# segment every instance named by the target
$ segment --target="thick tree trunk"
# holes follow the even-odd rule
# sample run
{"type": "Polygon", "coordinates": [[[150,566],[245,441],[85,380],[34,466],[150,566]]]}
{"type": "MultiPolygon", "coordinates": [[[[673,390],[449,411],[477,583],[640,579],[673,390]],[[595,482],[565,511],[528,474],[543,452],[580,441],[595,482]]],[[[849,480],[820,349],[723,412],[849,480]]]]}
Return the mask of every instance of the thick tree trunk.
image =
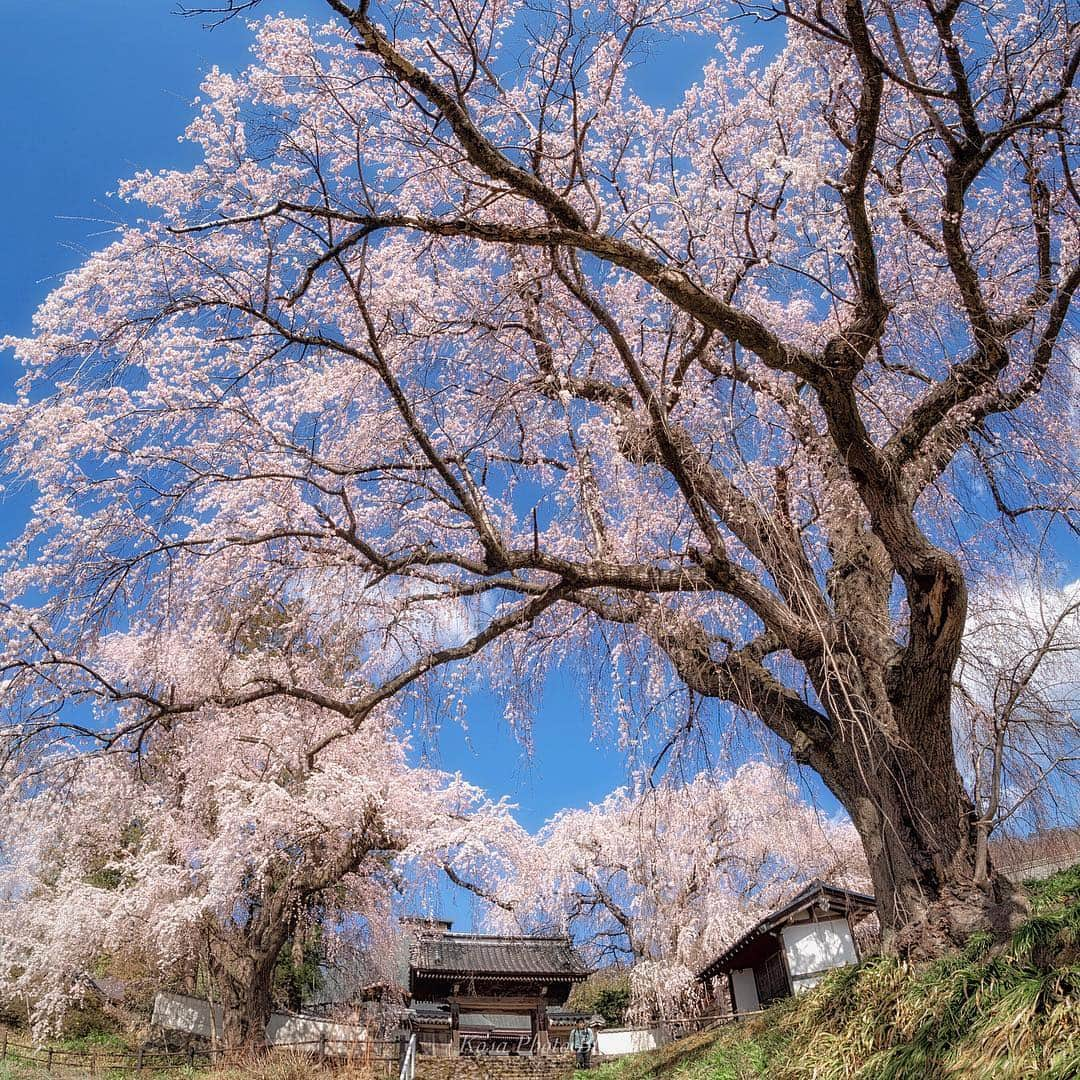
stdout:
{"type": "Polygon", "coordinates": [[[1027,909],[1023,891],[987,862],[983,873],[979,864],[977,812],[965,792],[956,765],[946,703],[945,712],[914,725],[894,711],[889,725],[849,725],[824,779],[847,808],[864,844],[881,922],[884,946],[912,959],[932,958],[960,945],[975,931],[987,931],[1000,938],[1014,928],[1027,909]]]}
{"type": "Polygon", "coordinates": [[[228,1049],[242,1048],[261,1049],[266,1046],[266,1027],[272,1011],[271,982],[272,965],[252,961],[246,977],[223,980],[222,1004],[223,1008],[223,1042],[228,1049]]]}
{"type": "Polygon", "coordinates": [[[279,949],[271,949],[230,960],[227,965],[216,964],[219,999],[223,1014],[221,1038],[225,1048],[260,1050],[266,1047],[266,1027],[272,1012],[272,987],[273,973],[279,949]]]}
{"type": "Polygon", "coordinates": [[[933,958],[964,943],[976,930],[1003,936],[1016,926],[1027,907],[1023,892],[980,856],[979,818],[958,774],[953,740],[951,691],[966,615],[966,589],[960,568],[950,556],[924,545],[918,572],[910,571],[905,579],[910,613],[907,641],[897,642],[891,630],[890,597],[896,566],[883,541],[863,530],[835,549],[828,587],[839,617],[838,646],[810,659],[806,666],[823,712],[813,710],[810,719],[789,710],[773,728],[792,743],[798,757],[815,768],[847,810],[862,840],[873,884],[885,947],[913,959],[933,958]]]}

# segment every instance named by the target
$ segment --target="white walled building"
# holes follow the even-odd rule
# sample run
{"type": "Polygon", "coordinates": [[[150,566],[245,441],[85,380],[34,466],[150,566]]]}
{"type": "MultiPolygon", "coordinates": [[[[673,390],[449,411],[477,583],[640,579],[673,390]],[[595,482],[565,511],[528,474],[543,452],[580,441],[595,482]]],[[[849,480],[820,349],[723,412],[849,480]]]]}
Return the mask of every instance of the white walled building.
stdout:
{"type": "Polygon", "coordinates": [[[817,983],[830,970],[858,962],[859,956],[852,928],[860,920],[875,911],[875,898],[815,880],[785,905],[748,930],[696,976],[725,1013],[729,1007],[737,1016],[755,1012],[784,997],[803,992],[817,983]]]}

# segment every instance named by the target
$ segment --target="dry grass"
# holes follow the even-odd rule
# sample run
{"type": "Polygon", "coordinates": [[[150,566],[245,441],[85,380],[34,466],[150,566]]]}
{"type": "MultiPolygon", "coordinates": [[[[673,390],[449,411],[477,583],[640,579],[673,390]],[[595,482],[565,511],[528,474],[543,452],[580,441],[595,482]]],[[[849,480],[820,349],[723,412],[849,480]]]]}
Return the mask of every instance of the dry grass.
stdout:
{"type": "Polygon", "coordinates": [[[9,1060],[0,1064],[0,1080],[78,1080],[92,1075],[107,1080],[384,1080],[383,1075],[362,1064],[319,1066],[308,1053],[278,1049],[264,1056],[238,1060],[233,1063],[206,1068],[181,1067],[166,1069],[147,1068],[139,1072],[129,1067],[110,1069],[96,1068],[92,1074],[87,1066],[57,1065],[50,1074],[43,1065],[9,1060]]]}
{"type": "Polygon", "coordinates": [[[310,1055],[293,1051],[275,1051],[263,1057],[198,1072],[198,1080],[317,1080],[377,1080],[376,1073],[369,1067],[362,1065],[345,1065],[332,1068],[328,1066],[319,1067],[310,1055]]]}
{"type": "Polygon", "coordinates": [[[858,967],[837,971],[807,995],[785,1001],[755,1021],[675,1043],[659,1052],[613,1063],[591,1074],[590,1080],[812,1080],[1080,1080],[1080,865],[1030,887],[1034,913],[1004,948],[994,948],[988,938],[974,937],[964,951],[917,969],[890,957],[875,958],[858,967]]]}

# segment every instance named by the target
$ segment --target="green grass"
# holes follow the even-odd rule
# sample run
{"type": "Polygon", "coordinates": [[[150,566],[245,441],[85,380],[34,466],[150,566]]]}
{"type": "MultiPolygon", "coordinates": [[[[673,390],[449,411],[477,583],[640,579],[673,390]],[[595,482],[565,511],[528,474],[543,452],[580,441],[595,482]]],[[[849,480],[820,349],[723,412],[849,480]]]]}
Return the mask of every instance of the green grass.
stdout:
{"type": "Polygon", "coordinates": [[[185,1067],[167,1069],[155,1068],[150,1061],[142,1071],[134,1068],[134,1044],[131,1038],[113,1031],[91,1031],[54,1038],[30,1050],[30,1035],[23,1029],[7,1027],[6,1057],[0,1061],[0,1080],[44,1080],[49,1076],[72,1079],[93,1076],[108,1080],[165,1080],[181,1080],[207,1074],[185,1067]],[[55,1052],[52,1073],[46,1069],[47,1054],[50,1049],[55,1052]]]}
{"type": "Polygon", "coordinates": [[[995,948],[988,937],[974,936],[963,950],[928,965],[913,967],[892,957],[878,957],[836,972],[800,998],[784,1000],[757,1019],[682,1039],[656,1052],[634,1055],[577,1075],[582,1080],[896,1080],[1080,1080],[1080,864],[1049,879],[1029,884],[1033,913],[1004,946],[995,948]]]}
{"type": "Polygon", "coordinates": [[[49,1043],[56,1049],[76,1053],[82,1052],[91,1053],[133,1053],[133,1047],[130,1039],[121,1034],[113,1032],[93,1032],[81,1035],[62,1037],[49,1043]]]}

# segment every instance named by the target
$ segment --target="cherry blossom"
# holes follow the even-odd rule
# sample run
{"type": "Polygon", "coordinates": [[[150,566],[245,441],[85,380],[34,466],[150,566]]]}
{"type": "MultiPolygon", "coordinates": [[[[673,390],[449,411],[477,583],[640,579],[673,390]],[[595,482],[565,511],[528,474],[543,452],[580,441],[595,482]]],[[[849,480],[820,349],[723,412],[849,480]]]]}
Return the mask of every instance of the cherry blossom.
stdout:
{"type": "Polygon", "coordinates": [[[368,723],[362,730],[319,749],[327,725],[301,704],[271,701],[221,715],[209,708],[153,732],[137,761],[126,753],[88,755],[50,753],[4,786],[0,841],[0,997],[32,1002],[35,1034],[48,1034],[87,992],[87,975],[118,950],[137,950],[155,960],[163,976],[202,972],[202,990],[225,1009],[221,1038],[226,1045],[260,1044],[269,1018],[273,969],[286,945],[318,927],[324,947],[341,931],[366,942],[370,961],[389,983],[396,982],[396,926],[400,898],[417,874],[449,866],[470,874],[490,851],[519,843],[520,832],[504,803],[492,804],[459,777],[408,765],[406,745],[382,723],[368,723]]]}
{"type": "Polygon", "coordinates": [[[782,20],[786,38],[773,53],[745,51],[724,4],[611,0],[590,4],[328,2],[325,26],[277,15],[258,23],[250,68],[209,74],[186,137],[202,152],[192,169],[140,173],[121,185],[131,222],[66,278],[39,310],[31,337],[8,343],[26,369],[17,401],[0,406],[6,480],[35,485],[34,513],[0,562],[0,661],[8,739],[16,756],[108,748],[133,754],[186,718],[266,707],[309,707],[320,746],[360,736],[382,713],[460,715],[478,684],[506,695],[508,719],[527,737],[532,697],[555,666],[577,667],[624,743],[671,737],[702,698],[722,702],[730,725],[752,714],[825,780],[861,835],[887,943],[912,956],[940,954],[980,926],[1004,933],[1024,904],[1015,887],[978,853],[979,818],[956,765],[951,694],[965,630],[968,588],[1005,531],[1030,536],[1076,510],[1075,357],[1066,349],[1072,298],[1080,282],[1075,145],[1080,42],[1066,3],[785,2],[761,11],[782,20]],[[653,104],[636,89],[634,65],[664,34],[703,33],[717,52],[673,106],[653,104]],[[285,615],[272,648],[236,649],[273,605],[285,615]]]}
{"type": "Polygon", "coordinates": [[[531,845],[519,845],[516,872],[501,886],[491,920],[497,928],[555,929],[572,933],[596,965],[619,964],[630,968],[634,1015],[643,1020],[685,1015],[699,1004],[695,974],[738,935],[815,877],[849,888],[867,889],[868,874],[858,837],[850,822],[832,819],[801,798],[787,771],[778,765],[752,761],[728,776],[707,769],[682,785],[670,779],[655,787],[619,789],[588,809],[566,810],[550,820],[531,845]]]}

